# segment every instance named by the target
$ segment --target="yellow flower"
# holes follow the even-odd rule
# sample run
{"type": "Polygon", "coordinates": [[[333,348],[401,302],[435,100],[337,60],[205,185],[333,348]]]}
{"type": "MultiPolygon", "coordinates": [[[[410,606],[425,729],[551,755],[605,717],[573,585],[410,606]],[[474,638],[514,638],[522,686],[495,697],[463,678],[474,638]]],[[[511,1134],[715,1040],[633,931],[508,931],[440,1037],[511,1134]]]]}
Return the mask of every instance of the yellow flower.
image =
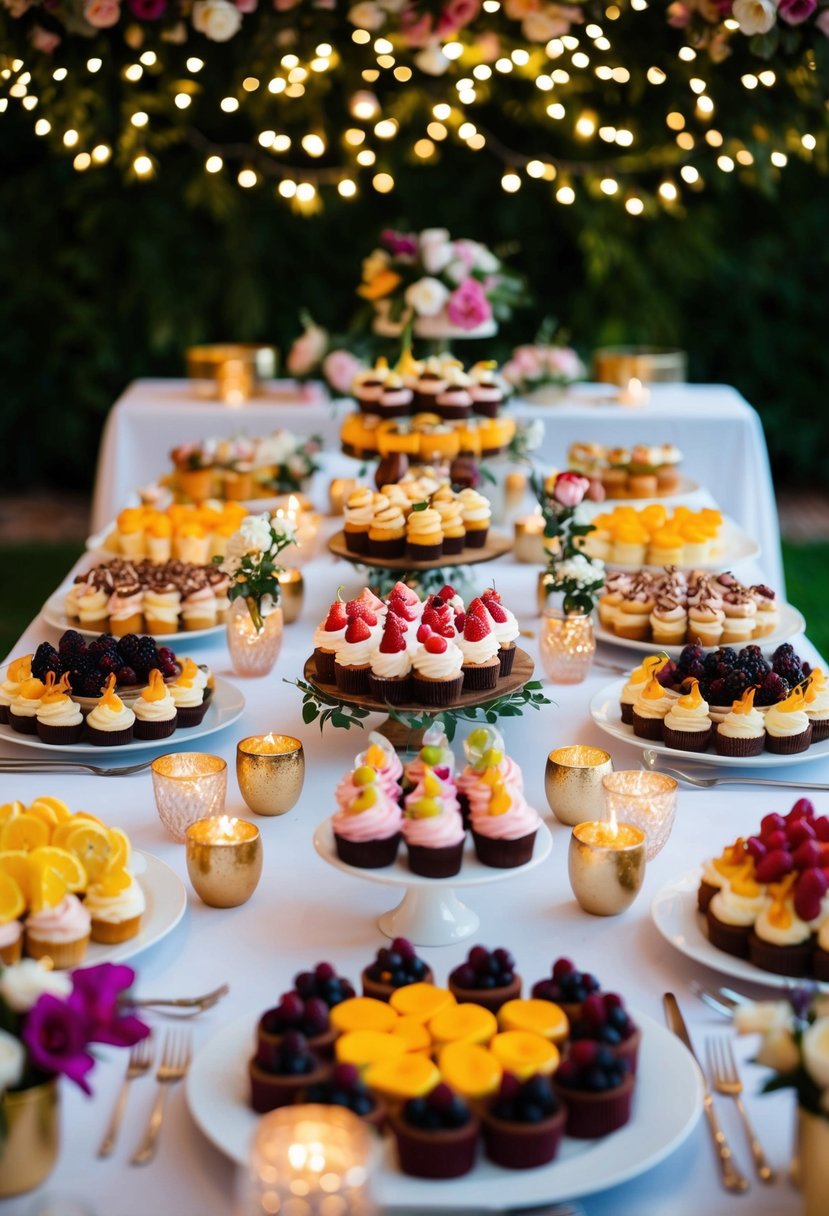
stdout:
{"type": "Polygon", "coordinates": [[[394,291],[401,281],[401,276],[390,270],[384,270],[377,274],[368,282],[361,284],[357,293],[363,298],[369,300],[377,300],[387,296],[394,291]]]}

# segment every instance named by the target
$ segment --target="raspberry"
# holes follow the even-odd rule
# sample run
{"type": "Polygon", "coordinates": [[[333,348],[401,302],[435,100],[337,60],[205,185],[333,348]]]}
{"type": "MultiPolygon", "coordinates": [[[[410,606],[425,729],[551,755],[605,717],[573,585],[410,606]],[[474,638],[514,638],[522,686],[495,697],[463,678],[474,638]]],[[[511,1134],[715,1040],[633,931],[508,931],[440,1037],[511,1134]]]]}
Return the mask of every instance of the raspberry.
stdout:
{"type": "Polygon", "coordinates": [[[452,586],[447,584],[441,590],[438,595],[443,601],[447,602],[456,597],[456,591],[452,586]]]}
{"type": "Polygon", "coordinates": [[[818,866],[822,856],[822,849],[816,839],[805,839],[797,846],[792,856],[795,868],[802,871],[806,871],[818,866]]]}

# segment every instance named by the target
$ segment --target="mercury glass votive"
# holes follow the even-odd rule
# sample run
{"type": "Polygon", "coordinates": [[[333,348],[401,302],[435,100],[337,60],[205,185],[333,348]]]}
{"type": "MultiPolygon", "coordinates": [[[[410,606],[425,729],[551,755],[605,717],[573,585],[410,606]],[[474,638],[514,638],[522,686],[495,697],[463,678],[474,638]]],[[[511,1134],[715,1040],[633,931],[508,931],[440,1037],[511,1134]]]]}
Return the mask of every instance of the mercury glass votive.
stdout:
{"type": "Polygon", "coordinates": [[[304,752],[301,741],[289,735],[271,733],[261,736],[249,736],[237,744],[236,771],[240,791],[246,804],[254,813],[265,816],[281,815],[292,809],[300,797],[304,782],[305,768],[304,752]]]}
{"type": "Polygon", "coordinates": [[[603,779],[604,798],[607,817],[636,826],[646,834],[648,860],[654,858],[667,842],[675,819],[678,783],[675,779],[661,773],[636,770],[623,770],[607,774],[603,779]]]}
{"type": "Polygon", "coordinates": [[[514,523],[514,555],[517,561],[530,564],[545,565],[548,556],[545,547],[544,529],[545,525],[543,516],[534,514],[522,518],[516,519],[514,523]]]}
{"type": "Polygon", "coordinates": [[[596,647],[590,615],[566,613],[556,607],[543,610],[539,642],[541,663],[550,682],[561,684],[573,684],[582,682],[587,676],[591,667],[596,647]]]}
{"type": "Polygon", "coordinates": [[[204,753],[185,752],[165,754],[153,760],[151,766],[153,787],[159,818],[176,841],[184,842],[187,827],[203,818],[221,815],[224,810],[227,787],[227,764],[222,758],[204,753]]]}
{"type": "Polygon", "coordinates": [[[568,874],[575,898],[583,910],[593,915],[610,916],[622,913],[632,904],[643,883],[646,863],[645,832],[628,823],[586,822],[574,826],[571,836],[568,857],[568,874]]]}
{"type": "Polygon", "coordinates": [[[572,826],[590,820],[597,820],[603,815],[604,803],[603,777],[612,771],[612,759],[607,752],[599,748],[583,745],[562,746],[550,752],[546,763],[545,778],[545,789],[550,808],[560,822],[572,826]]]}
{"type": "Polygon", "coordinates": [[[202,819],[189,826],[186,832],[186,859],[188,874],[195,891],[207,906],[225,908],[234,907],[246,902],[256,889],[261,875],[263,860],[260,830],[250,821],[222,816],[202,819]]]}
{"type": "Polygon", "coordinates": [[[295,621],[301,613],[304,597],[304,580],[301,571],[294,569],[285,569],[280,574],[278,579],[280,587],[280,603],[282,608],[284,624],[289,624],[295,621]]]}
{"type": "Polygon", "coordinates": [[[376,1210],[369,1195],[370,1168],[373,1150],[371,1131],[361,1119],[346,1108],[315,1104],[282,1107],[267,1114],[259,1120],[252,1144],[247,1171],[242,1181],[238,1216],[358,1216],[373,1216],[376,1210]]]}

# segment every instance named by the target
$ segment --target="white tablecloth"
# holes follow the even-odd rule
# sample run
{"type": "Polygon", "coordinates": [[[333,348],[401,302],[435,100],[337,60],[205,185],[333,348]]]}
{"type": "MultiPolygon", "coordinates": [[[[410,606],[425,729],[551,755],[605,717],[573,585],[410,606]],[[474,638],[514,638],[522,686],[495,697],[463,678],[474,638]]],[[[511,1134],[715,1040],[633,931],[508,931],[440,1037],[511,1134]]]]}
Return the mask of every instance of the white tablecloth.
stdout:
{"type": "MultiPolygon", "coordinates": [[[[683,473],[708,488],[721,509],[761,544],[760,564],[769,582],[782,593],[784,585],[777,513],[764,436],[758,414],[732,387],[716,385],[663,385],[654,386],[650,402],[642,408],[623,407],[610,400],[606,386],[580,386],[556,405],[543,407],[517,401],[510,407],[517,417],[544,419],[547,433],[539,457],[549,465],[562,466],[569,444],[576,441],[604,442],[612,445],[673,442],[684,452],[683,473]]],[[[340,422],[351,403],[303,402],[285,386],[271,386],[266,395],[237,409],[195,398],[187,380],[139,380],[129,387],[113,408],[106,422],[99,457],[92,517],[94,531],[113,519],[135,488],[153,481],[170,468],[168,452],[182,441],[240,433],[265,434],[280,426],[304,435],[322,434],[329,456],[325,478],[320,477],[316,496],[322,506],[328,476],[343,473],[353,475],[358,463],[338,456],[340,422]]]]}
{"type": "MultiPolygon", "coordinates": [[[[277,667],[272,677],[238,682],[248,702],[242,720],[223,734],[192,746],[224,755],[230,767],[228,810],[245,815],[233,772],[236,741],[245,735],[272,730],[297,734],[303,741],[307,756],[305,789],[295,810],[280,818],[258,820],[266,850],[261,886],[247,905],[227,912],[206,908],[192,893],[185,918],[166,940],[137,958],[139,995],[194,995],[228,980],[232,991],[219,1007],[191,1023],[197,1047],[241,1015],[249,1016],[252,1031],[259,1013],[276,1002],[298,970],[325,958],[354,978],[383,941],[374,920],[397,901],[394,892],[330,869],[312,850],[312,830],[333,808],[333,788],[363,744],[363,731],[342,732],[301,725],[299,693],[281,682],[297,676],[311,648],[311,633],[339,583],[359,589],[347,566],[325,556],[305,569],[309,598],[301,621],[289,628],[277,667]]],[[[553,746],[580,741],[608,747],[618,768],[639,767],[640,751],[608,739],[590,722],[588,698],[613,676],[596,668],[582,686],[546,687],[556,704],[504,725],[508,751],[522,766],[529,800],[545,815],[555,838],[552,854],[543,865],[519,879],[468,891],[463,898],[482,917],[477,941],[511,947],[528,984],[545,973],[560,954],[597,973],[607,989],[622,991],[631,1007],[661,1020],[663,991],[676,991],[700,1052],[707,1034],[725,1026],[689,992],[693,977],[716,982],[718,977],[687,960],[662,940],[649,919],[653,894],[739,834],[755,828],[767,810],[788,811],[797,792],[737,790],[702,792],[682,788],[673,835],[663,853],[650,866],[639,899],[623,917],[602,920],[582,913],[572,899],[566,873],[568,831],[548,816],[543,785],[545,757],[553,746]]],[[[235,1172],[201,1135],[189,1117],[182,1085],[172,1091],[158,1158],[142,1170],[126,1165],[147,1119],[154,1087],[147,1079],[135,1082],[119,1147],[111,1161],[99,1162],[94,1156],[125,1068],[124,1053],[112,1053],[94,1074],[95,1102],[63,1084],[63,1145],[58,1166],[44,1191],[62,1197],[79,1196],[96,1216],[229,1216],[235,1172]]],[[[730,1198],[718,1184],[712,1150],[702,1120],[686,1142],[668,1159],[640,1178],[585,1200],[588,1216],[725,1216],[750,1211],[753,1216],[797,1216],[799,1201],[785,1180],[770,1189],[753,1182],[748,1198],[730,1198]]],[[[149,773],[116,780],[79,776],[16,775],[3,777],[3,801],[52,793],[127,829],[135,847],[153,853],[173,867],[187,886],[184,849],[167,838],[155,813],[149,773]]],[[[791,1152],[793,1106],[790,1094],[756,1097],[757,1069],[746,1067],[747,1103],[773,1164],[784,1172],[791,1152]]],[[[498,565],[498,584],[507,602],[518,608],[535,602],[535,569],[505,561],[498,565]]],[[[422,951],[440,981],[465,955],[469,943],[422,951]]],[[[748,1154],[735,1114],[724,1099],[717,1104],[740,1161],[749,1170],[748,1154]]],[[[229,676],[225,646],[195,643],[184,649],[229,676]]],[[[829,762],[780,771],[793,780],[829,781],[829,762]]],[[[19,655],[54,633],[38,618],[13,650],[19,655]]],[[[30,1195],[3,1205],[9,1216],[30,1216],[42,1210],[30,1195]]],[[[442,1211],[450,1186],[435,1187],[435,1209],[442,1211]]],[[[814,796],[819,812],[829,812],[829,793],[814,796]]],[[[32,751],[4,746],[4,752],[32,758],[32,751]]],[[[527,613],[521,623],[534,630],[538,623],[527,613]]],[[[592,1181],[586,1167],[583,1185],[588,1192],[592,1181]]],[[[535,654],[534,639],[523,642],[535,654]]]]}

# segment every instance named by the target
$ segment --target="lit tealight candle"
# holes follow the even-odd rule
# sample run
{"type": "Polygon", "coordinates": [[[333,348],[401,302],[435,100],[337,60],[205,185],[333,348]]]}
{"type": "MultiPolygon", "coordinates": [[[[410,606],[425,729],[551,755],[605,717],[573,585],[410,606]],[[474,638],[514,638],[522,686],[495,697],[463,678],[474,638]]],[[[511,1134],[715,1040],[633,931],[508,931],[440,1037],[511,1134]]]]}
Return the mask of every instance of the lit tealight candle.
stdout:
{"type": "Polygon", "coordinates": [[[301,741],[291,736],[271,732],[266,735],[246,737],[237,744],[236,770],[240,791],[248,807],[256,814],[267,816],[280,815],[290,810],[297,803],[303,787],[305,767],[304,753],[301,741]]]}
{"type": "Polygon", "coordinates": [[[262,870],[262,849],[259,829],[248,821],[223,815],[197,821],[188,828],[186,834],[186,857],[188,873],[195,890],[205,904],[212,907],[235,907],[247,901],[256,889],[262,870]]]}
{"type": "Polygon", "coordinates": [[[613,767],[610,755],[600,748],[583,745],[562,746],[549,753],[546,766],[545,785],[549,805],[558,820],[571,826],[595,819],[603,812],[604,803],[603,778],[613,767]]]}
{"type": "Polygon", "coordinates": [[[631,377],[626,386],[620,388],[617,399],[620,404],[627,406],[644,406],[649,402],[651,395],[650,389],[637,377],[631,377]]]}
{"type": "Polygon", "coordinates": [[[514,527],[514,554],[517,560],[521,562],[538,565],[546,564],[548,556],[545,546],[544,528],[546,524],[539,510],[535,513],[515,520],[514,527]]]}
{"type": "Polygon", "coordinates": [[[279,574],[280,596],[280,603],[282,607],[284,622],[289,624],[295,621],[301,613],[304,596],[304,580],[301,572],[296,569],[285,569],[279,574]]]}
{"type": "Polygon", "coordinates": [[[625,823],[618,823],[614,821],[586,821],[575,826],[571,836],[568,858],[568,871],[572,890],[579,905],[589,914],[605,916],[616,915],[624,911],[631,905],[642,886],[646,864],[645,835],[641,829],[625,823]]]}

